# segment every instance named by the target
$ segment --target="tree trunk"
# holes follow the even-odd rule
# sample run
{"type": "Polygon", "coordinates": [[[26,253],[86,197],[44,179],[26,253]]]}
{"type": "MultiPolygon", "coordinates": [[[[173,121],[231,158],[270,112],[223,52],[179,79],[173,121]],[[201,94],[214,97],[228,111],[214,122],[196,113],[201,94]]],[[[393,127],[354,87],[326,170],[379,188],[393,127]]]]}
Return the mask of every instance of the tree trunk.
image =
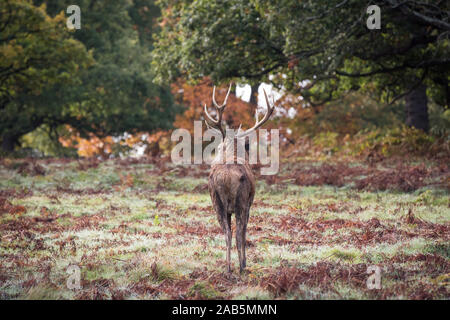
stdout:
{"type": "Polygon", "coordinates": [[[12,136],[6,135],[2,137],[2,143],[1,145],[2,151],[9,153],[14,151],[14,148],[17,143],[17,138],[12,136]]]}
{"type": "Polygon", "coordinates": [[[446,82],[445,86],[446,98],[446,102],[445,109],[446,109],[450,108],[450,88],[448,82],[446,82]]]}
{"type": "Polygon", "coordinates": [[[258,100],[258,90],[260,85],[259,83],[255,85],[252,85],[251,88],[251,93],[249,103],[252,104],[257,105],[258,100]]]}
{"type": "Polygon", "coordinates": [[[416,88],[405,97],[406,115],[406,125],[428,132],[429,128],[428,108],[426,90],[426,85],[422,84],[416,88]]]}

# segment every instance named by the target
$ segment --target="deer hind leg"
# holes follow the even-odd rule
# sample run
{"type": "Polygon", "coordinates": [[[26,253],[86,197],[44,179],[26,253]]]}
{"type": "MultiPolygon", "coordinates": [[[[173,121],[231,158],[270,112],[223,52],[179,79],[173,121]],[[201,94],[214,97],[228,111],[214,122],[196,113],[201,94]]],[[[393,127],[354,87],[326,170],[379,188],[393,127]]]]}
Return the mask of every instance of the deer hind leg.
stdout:
{"type": "Polygon", "coordinates": [[[231,215],[227,213],[227,205],[226,201],[222,201],[218,192],[214,192],[213,202],[214,208],[217,214],[218,220],[221,226],[224,233],[227,249],[226,259],[227,265],[227,271],[231,273],[231,250],[232,240],[231,219],[231,215]]]}
{"type": "Polygon", "coordinates": [[[238,202],[236,206],[236,244],[238,252],[239,257],[240,269],[241,274],[246,266],[246,255],[245,251],[246,247],[246,231],[248,219],[248,213],[249,209],[243,204],[238,202]]]}
{"type": "Polygon", "coordinates": [[[246,266],[245,244],[246,225],[242,219],[237,217],[236,222],[236,241],[239,259],[240,267],[240,272],[242,273],[246,266]]]}
{"type": "Polygon", "coordinates": [[[226,260],[227,262],[227,272],[231,273],[231,256],[232,238],[231,219],[231,215],[225,212],[223,216],[222,217],[224,231],[226,240],[227,250],[226,260]]]}

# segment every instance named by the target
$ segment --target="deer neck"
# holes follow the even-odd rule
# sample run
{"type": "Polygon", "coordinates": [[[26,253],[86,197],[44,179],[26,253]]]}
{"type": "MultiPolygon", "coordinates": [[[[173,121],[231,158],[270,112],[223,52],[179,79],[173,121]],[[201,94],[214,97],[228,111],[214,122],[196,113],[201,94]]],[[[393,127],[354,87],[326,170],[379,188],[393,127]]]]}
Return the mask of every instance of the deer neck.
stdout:
{"type": "Polygon", "coordinates": [[[248,164],[249,155],[246,149],[243,155],[238,155],[237,148],[237,140],[234,138],[230,138],[226,137],[218,146],[218,151],[212,163],[213,165],[218,164],[225,164],[229,163],[238,164],[248,164]]]}

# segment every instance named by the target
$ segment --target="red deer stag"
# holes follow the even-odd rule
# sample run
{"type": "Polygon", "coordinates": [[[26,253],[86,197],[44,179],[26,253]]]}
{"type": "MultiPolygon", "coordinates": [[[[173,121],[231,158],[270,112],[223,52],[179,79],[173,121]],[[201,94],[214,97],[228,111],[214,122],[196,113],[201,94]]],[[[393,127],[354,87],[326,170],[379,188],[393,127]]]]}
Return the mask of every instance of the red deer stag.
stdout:
{"type": "MultiPolygon", "coordinates": [[[[228,150],[233,146],[236,139],[243,139],[254,132],[268,120],[274,111],[274,106],[270,105],[266,92],[264,90],[264,94],[267,104],[267,112],[261,121],[258,120],[258,114],[256,110],[256,122],[253,127],[245,131],[241,131],[240,127],[236,134],[231,135],[226,135],[222,126],[222,117],[231,88],[231,83],[230,87],[222,105],[218,105],[215,99],[215,88],[214,86],[212,99],[217,115],[217,119],[215,119],[208,113],[206,105],[204,109],[206,125],[210,128],[219,130],[222,136],[222,140],[218,147],[218,151],[216,157],[213,161],[209,177],[208,187],[212,201],[215,210],[220,224],[224,232],[227,246],[227,271],[231,273],[230,258],[232,242],[231,217],[232,213],[235,213],[236,225],[236,244],[238,252],[241,274],[246,266],[246,257],[245,253],[246,241],[246,230],[249,217],[249,212],[254,198],[255,190],[255,178],[248,162],[248,153],[245,158],[238,162],[235,153],[227,152],[225,157],[223,150],[228,150]],[[232,162],[228,161],[230,156],[233,157],[232,162]]],[[[247,144],[246,151],[248,151],[247,144]]]]}

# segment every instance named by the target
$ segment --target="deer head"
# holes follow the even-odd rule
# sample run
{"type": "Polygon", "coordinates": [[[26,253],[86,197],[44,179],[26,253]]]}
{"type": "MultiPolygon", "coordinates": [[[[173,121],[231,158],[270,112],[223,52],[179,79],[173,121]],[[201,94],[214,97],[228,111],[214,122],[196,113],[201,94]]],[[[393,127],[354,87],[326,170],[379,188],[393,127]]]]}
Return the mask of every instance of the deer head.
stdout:
{"type": "Polygon", "coordinates": [[[274,103],[270,104],[266,91],[263,88],[263,91],[267,106],[267,110],[263,118],[259,121],[259,114],[257,108],[255,112],[255,125],[247,130],[242,130],[240,125],[237,131],[228,129],[226,133],[222,125],[223,114],[225,109],[228,97],[230,93],[232,84],[230,84],[227,94],[222,104],[220,105],[216,102],[215,95],[215,91],[216,87],[214,85],[212,99],[216,111],[217,119],[213,118],[208,112],[207,105],[204,105],[205,121],[208,128],[220,132],[222,140],[218,147],[218,153],[213,163],[223,162],[224,158],[223,150],[230,151],[225,154],[234,156],[231,148],[234,148],[234,144],[235,140],[239,141],[244,141],[245,138],[253,133],[265,123],[267,122],[275,109],[274,103]]]}

